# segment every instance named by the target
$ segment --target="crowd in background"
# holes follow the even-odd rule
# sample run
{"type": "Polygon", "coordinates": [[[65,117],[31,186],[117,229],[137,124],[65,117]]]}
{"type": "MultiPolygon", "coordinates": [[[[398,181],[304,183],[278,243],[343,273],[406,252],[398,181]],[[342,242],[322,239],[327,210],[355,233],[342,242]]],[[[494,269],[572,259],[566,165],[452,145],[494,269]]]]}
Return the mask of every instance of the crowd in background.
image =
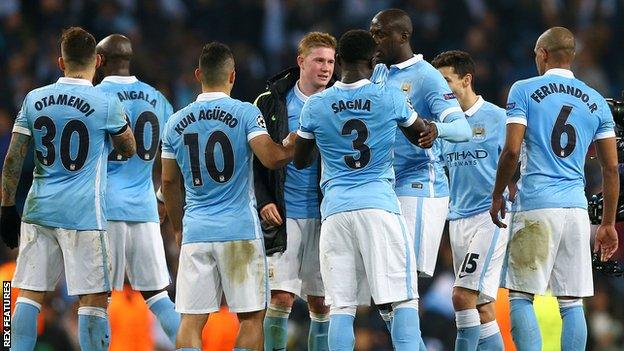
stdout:
{"type": "MultiPolygon", "coordinates": [[[[123,33],[132,40],[134,47],[133,74],[162,91],[177,109],[194,100],[200,90],[193,74],[202,45],[215,39],[229,44],[235,53],[237,78],[232,96],[241,100],[252,101],[264,89],[267,78],[295,63],[296,45],[304,33],[314,30],[325,31],[338,37],[349,28],[368,28],[372,16],[381,9],[399,7],[410,13],[414,26],[411,46],[428,60],[444,50],[461,49],[473,54],[477,66],[475,88],[485,99],[504,106],[509,86],[516,80],[536,75],[533,54],[535,39],[547,28],[554,25],[564,25],[575,33],[577,40],[575,75],[607,97],[619,97],[624,85],[624,1],[612,0],[317,0],[127,0],[107,1],[85,0],[1,0],[0,5],[0,152],[0,170],[9,142],[14,118],[27,91],[55,81],[62,74],[57,67],[60,34],[63,28],[78,24],[90,31],[98,40],[111,33],[123,33]]],[[[423,335],[430,350],[449,350],[454,340],[454,315],[451,301],[452,267],[448,244],[443,244],[435,277],[421,282],[421,312],[423,335]]],[[[589,348],[593,350],[621,350],[624,343],[624,278],[612,279],[596,276],[596,296],[585,301],[590,334],[589,348]]],[[[40,328],[39,344],[50,346],[44,350],[66,350],[76,339],[76,299],[67,297],[62,285],[47,300],[40,328]]],[[[363,309],[356,321],[357,350],[388,350],[389,338],[375,309],[363,309]]],[[[292,350],[305,350],[308,318],[304,303],[296,305],[292,315],[292,350]]],[[[151,327],[142,336],[151,340],[148,348],[167,349],[170,345],[149,314],[137,312],[137,323],[151,327]]],[[[172,277],[176,274],[177,248],[164,222],[163,230],[172,277]]],[[[31,154],[26,163],[18,195],[22,203],[32,178],[33,163],[31,154]]],[[[0,247],[1,275],[4,280],[16,253],[0,247]]],[[[132,292],[118,294],[126,306],[141,306],[142,300],[134,301],[132,292]]],[[[116,321],[111,315],[111,323],[128,323],[127,319],[116,321]]],[[[555,307],[551,314],[559,318],[555,307]]],[[[172,283],[169,294],[176,292],[172,283]]]]}

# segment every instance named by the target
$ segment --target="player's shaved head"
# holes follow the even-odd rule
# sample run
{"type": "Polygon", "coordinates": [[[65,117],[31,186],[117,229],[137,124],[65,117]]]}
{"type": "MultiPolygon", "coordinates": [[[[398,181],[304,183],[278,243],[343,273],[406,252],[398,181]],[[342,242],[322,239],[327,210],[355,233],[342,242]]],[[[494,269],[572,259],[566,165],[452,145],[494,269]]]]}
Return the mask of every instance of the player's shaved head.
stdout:
{"type": "Polygon", "coordinates": [[[133,55],[132,46],[130,39],[123,35],[119,34],[113,34],[106,37],[100,41],[97,45],[96,49],[98,54],[102,55],[106,60],[111,61],[121,60],[124,61],[130,61],[133,55]]]}
{"type": "Polygon", "coordinates": [[[201,72],[201,80],[204,85],[211,87],[218,87],[226,85],[232,72],[234,71],[235,65],[233,53],[227,45],[217,42],[212,42],[203,47],[199,60],[199,69],[201,72]]]}
{"type": "Polygon", "coordinates": [[[413,29],[412,22],[408,14],[404,10],[394,8],[381,11],[373,18],[372,23],[376,22],[389,30],[394,31],[400,33],[408,33],[409,36],[411,36],[413,29]]]}
{"type": "Polygon", "coordinates": [[[536,43],[536,49],[541,48],[545,49],[555,60],[561,63],[569,63],[573,60],[575,53],[575,39],[573,33],[564,27],[552,27],[543,33],[538,39],[536,43]]]}

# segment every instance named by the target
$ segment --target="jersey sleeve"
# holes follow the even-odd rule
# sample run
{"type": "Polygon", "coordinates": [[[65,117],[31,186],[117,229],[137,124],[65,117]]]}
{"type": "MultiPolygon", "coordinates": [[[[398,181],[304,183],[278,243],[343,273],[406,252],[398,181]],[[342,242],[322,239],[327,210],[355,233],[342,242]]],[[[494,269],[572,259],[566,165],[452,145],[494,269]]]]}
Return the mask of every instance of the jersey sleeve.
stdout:
{"type": "Polygon", "coordinates": [[[460,106],[455,96],[450,89],[448,84],[437,70],[435,72],[429,75],[429,79],[425,79],[420,83],[424,85],[422,86],[426,102],[432,114],[438,122],[450,123],[459,118],[465,118],[460,106]]]}
{"type": "Polygon", "coordinates": [[[599,125],[597,130],[594,136],[594,140],[597,140],[616,137],[614,128],[615,126],[612,114],[608,105],[604,99],[601,99],[600,113],[599,118],[599,125]]]}
{"type": "Polygon", "coordinates": [[[387,67],[383,64],[377,64],[374,68],[373,72],[371,76],[370,81],[377,84],[384,85],[386,81],[387,77],[388,71],[387,67]]]}
{"type": "Polygon", "coordinates": [[[124,131],[127,125],[127,121],[125,112],[122,103],[118,99],[114,97],[109,97],[109,103],[108,112],[105,129],[110,134],[115,135],[120,133],[124,131]]]}
{"type": "Polygon", "coordinates": [[[297,131],[297,135],[305,139],[315,139],[314,132],[315,128],[315,121],[312,117],[312,111],[311,99],[308,99],[304,105],[301,111],[300,116],[300,126],[297,131]]]}
{"type": "Polygon", "coordinates": [[[171,132],[171,128],[170,124],[171,118],[165,125],[163,132],[162,139],[161,154],[161,158],[171,159],[175,159],[175,152],[172,141],[170,137],[171,132]]]}
{"type": "Polygon", "coordinates": [[[251,104],[245,104],[247,109],[244,115],[245,117],[245,131],[247,138],[248,142],[259,135],[268,134],[266,128],[266,124],[263,116],[259,109],[255,106],[251,104]]]}
{"type": "Polygon", "coordinates": [[[12,132],[26,135],[30,136],[32,133],[28,123],[27,113],[28,99],[28,94],[24,100],[21,108],[15,120],[14,126],[12,132]]]}
{"type": "Polygon", "coordinates": [[[393,90],[392,92],[394,104],[394,109],[398,124],[403,127],[408,127],[412,125],[416,120],[418,118],[418,114],[415,112],[409,99],[405,94],[398,90],[393,90]]]}
{"type": "Polygon", "coordinates": [[[507,115],[506,124],[513,123],[527,125],[527,116],[528,102],[526,98],[526,94],[522,90],[520,85],[517,82],[512,85],[509,92],[506,108],[506,117],[507,115]]]}

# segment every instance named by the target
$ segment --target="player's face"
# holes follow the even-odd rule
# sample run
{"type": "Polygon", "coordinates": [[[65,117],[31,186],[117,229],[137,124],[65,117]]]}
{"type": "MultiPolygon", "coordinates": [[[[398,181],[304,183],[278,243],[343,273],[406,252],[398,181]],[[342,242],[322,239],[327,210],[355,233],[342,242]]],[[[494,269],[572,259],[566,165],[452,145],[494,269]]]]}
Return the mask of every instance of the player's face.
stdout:
{"type": "Polygon", "coordinates": [[[377,45],[374,58],[376,63],[382,63],[388,65],[397,64],[396,60],[401,43],[401,34],[390,29],[388,25],[385,24],[376,17],[371,21],[370,31],[377,45]]]}
{"type": "Polygon", "coordinates": [[[310,49],[309,53],[304,57],[298,57],[298,61],[301,71],[301,79],[313,84],[315,87],[320,88],[326,87],[330,80],[333,74],[335,61],[335,49],[324,47],[316,47],[310,49]]]}
{"type": "Polygon", "coordinates": [[[453,67],[447,66],[439,67],[438,70],[443,76],[446,81],[454,94],[459,100],[463,96],[466,88],[464,80],[456,73],[453,67]]]}

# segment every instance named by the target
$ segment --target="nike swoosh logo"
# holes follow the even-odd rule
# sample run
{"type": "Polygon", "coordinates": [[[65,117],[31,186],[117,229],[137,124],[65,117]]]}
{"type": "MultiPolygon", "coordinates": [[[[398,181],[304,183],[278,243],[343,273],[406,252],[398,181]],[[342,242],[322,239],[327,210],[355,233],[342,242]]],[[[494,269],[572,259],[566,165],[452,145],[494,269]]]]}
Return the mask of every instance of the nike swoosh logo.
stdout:
{"type": "Polygon", "coordinates": [[[461,279],[465,277],[469,275],[467,274],[462,274],[464,275],[460,274],[459,273],[458,278],[461,279]]]}

